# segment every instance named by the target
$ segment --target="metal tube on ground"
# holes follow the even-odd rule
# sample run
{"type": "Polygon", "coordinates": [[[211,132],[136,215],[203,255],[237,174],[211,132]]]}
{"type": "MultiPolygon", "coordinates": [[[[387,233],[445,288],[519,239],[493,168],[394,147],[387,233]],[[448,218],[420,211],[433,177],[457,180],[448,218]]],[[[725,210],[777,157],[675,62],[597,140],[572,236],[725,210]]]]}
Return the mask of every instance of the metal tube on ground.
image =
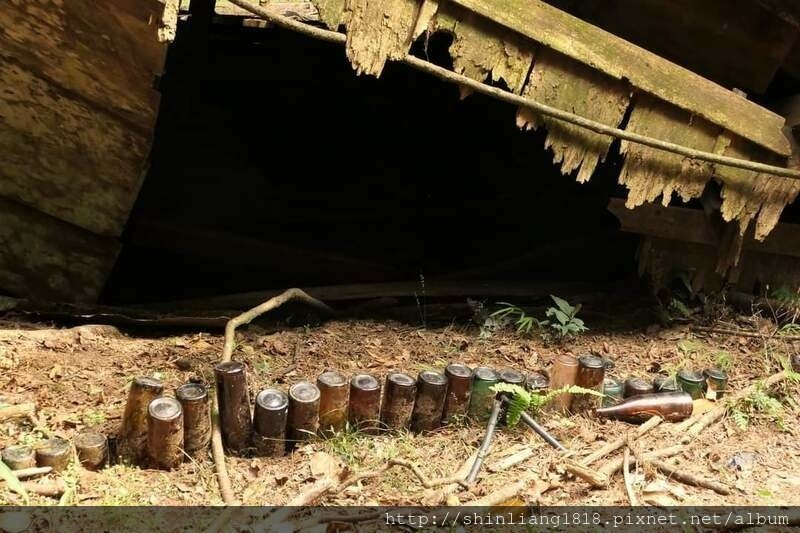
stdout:
{"type": "Polygon", "coordinates": [[[522,422],[532,429],[550,445],[557,450],[564,452],[566,449],[560,442],[551,435],[527,413],[523,412],[520,418],[522,422]]]}
{"type": "Polygon", "coordinates": [[[474,483],[478,475],[493,440],[495,434],[496,428],[502,408],[502,401],[495,399],[489,416],[485,434],[477,455],[473,464],[465,480],[468,483],[474,483]]]}
{"type": "Polygon", "coordinates": [[[287,447],[286,442],[286,430],[289,402],[289,398],[283,391],[272,388],[261,390],[256,397],[254,416],[254,426],[253,439],[255,448],[259,456],[272,457],[280,457],[284,455],[287,447]]]}
{"type": "Polygon", "coordinates": [[[397,372],[391,372],[386,377],[384,389],[384,393],[380,416],[382,429],[393,430],[399,430],[408,429],[411,424],[412,414],[415,407],[415,396],[417,389],[417,383],[414,378],[403,373],[397,372]]]}
{"type": "Polygon", "coordinates": [[[320,390],[319,423],[321,435],[330,436],[346,429],[347,421],[348,393],[348,383],[346,378],[338,372],[332,371],[326,371],[317,378],[317,386],[320,390]]]}
{"type": "Polygon", "coordinates": [[[184,440],[184,449],[189,456],[196,457],[203,455],[209,445],[211,438],[211,424],[209,395],[206,387],[199,383],[186,383],[175,390],[176,399],[180,402],[183,412],[184,440]]]}
{"type": "Polygon", "coordinates": [[[225,446],[231,451],[240,452],[250,446],[252,439],[252,421],[250,413],[249,394],[247,384],[246,368],[243,363],[235,361],[229,361],[218,364],[214,368],[219,411],[220,428],[225,446]]]}
{"type": "Polygon", "coordinates": [[[178,400],[168,397],[161,397],[153,400],[148,407],[149,422],[148,429],[148,445],[147,449],[152,467],[168,470],[178,468],[183,460],[184,437],[183,414],[181,404],[178,400]]]}
{"type": "Polygon", "coordinates": [[[418,374],[416,396],[411,417],[411,429],[415,432],[423,432],[432,431],[440,427],[446,397],[447,385],[447,379],[444,374],[434,371],[424,371],[418,374]]]}
{"type": "Polygon", "coordinates": [[[163,391],[163,383],[158,379],[142,376],[134,379],[131,384],[117,442],[117,448],[120,460],[129,464],[143,464],[147,459],[148,407],[151,401],[161,395],[163,391]]]}

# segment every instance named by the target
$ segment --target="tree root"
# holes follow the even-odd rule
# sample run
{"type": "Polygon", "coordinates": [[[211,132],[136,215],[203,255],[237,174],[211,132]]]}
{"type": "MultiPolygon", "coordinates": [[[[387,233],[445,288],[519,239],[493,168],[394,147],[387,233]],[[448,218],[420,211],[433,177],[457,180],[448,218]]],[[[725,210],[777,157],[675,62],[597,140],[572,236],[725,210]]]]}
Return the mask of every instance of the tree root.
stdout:
{"type": "MultiPolygon", "coordinates": [[[[235,333],[237,327],[248,324],[253,320],[265,313],[273,310],[292,300],[299,300],[333,315],[333,310],[322,302],[310,296],[300,289],[292,288],[241,314],[229,320],[226,325],[221,362],[227,362],[231,360],[235,342],[235,333]]],[[[220,426],[217,394],[212,395],[212,437],[211,448],[221,496],[226,505],[238,505],[239,503],[234,494],[227,470],[220,426]]]]}

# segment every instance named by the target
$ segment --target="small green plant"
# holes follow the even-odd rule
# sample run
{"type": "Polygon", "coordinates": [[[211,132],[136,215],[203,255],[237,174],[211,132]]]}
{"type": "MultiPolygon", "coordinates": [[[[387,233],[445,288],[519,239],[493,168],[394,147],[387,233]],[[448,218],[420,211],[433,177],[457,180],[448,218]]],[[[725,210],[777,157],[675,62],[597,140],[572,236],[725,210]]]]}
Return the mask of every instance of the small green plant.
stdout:
{"type": "Polygon", "coordinates": [[[524,335],[528,335],[535,331],[541,331],[544,337],[548,337],[548,331],[555,335],[557,339],[562,340],[569,337],[576,336],[588,330],[583,320],[577,317],[582,305],[571,306],[565,299],[550,295],[556,307],[549,307],[546,311],[546,320],[540,320],[528,314],[521,308],[513,304],[505,302],[498,302],[502,307],[489,316],[492,318],[514,324],[518,333],[524,335]]]}
{"type": "Polygon", "coordinates": [[[783,417],[784,411],[783,405],[779,399],[769,395],[762,385],[758,384],[753,391],[730,407],[730,415],[736,426],[743,430],[748,427],[752,418],[759,415],[765,417],[774,423],[781,429],[785,429],[785,425],[783,417]]]}
{"type": "Polygon", "coordinates": [[[540,323],[541,326],[547,326],[554,329],[559,339],[578,335],[588,330],[583,321],[576,316],[581,309],[581,303],[573,307],[565,300],[551,294],[551,298],[557,306],[548,308],[546,312],[547,317],[556,320],[545,320],[540,323]]]}
{"type": "Polygon", "coordinates": [[[716,354],[715,361],[715,366],[721,370],[725,370],[726,371],[730,369],[733,363],[733,359],[730,353],[725,351],[721,351],[716,354]]]}
{"type": "Polygon", "coordinates": [[[491,390],[496,393],[504,393],[511,394],[507,411],[507,421],[509,426],[517,425],[522,413],[529,410],[535,413],[551,401],[557,396],[563,393],[576,394],[585,394],[599,396],[603,396],[602,394],[594,390],[573,385],[550,391],[546,394],[542,395],[530,392],[518,385],[503,383],[499,383],[492,386],[491,390]]]}

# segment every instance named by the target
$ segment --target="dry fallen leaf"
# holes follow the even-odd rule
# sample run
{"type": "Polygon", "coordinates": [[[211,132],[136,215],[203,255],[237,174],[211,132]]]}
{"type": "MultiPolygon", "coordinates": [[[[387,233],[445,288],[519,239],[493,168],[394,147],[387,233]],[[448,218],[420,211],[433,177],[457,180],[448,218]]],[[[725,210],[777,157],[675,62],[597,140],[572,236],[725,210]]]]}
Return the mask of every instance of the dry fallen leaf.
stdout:
{"type": "Polygon", "coordinates": [[[331,455],[325,452],[316,452],[311,456],[310,465],[312,475],[316,478],[324,478],[337,479],[342,467],[337,459],[331,455]]]}

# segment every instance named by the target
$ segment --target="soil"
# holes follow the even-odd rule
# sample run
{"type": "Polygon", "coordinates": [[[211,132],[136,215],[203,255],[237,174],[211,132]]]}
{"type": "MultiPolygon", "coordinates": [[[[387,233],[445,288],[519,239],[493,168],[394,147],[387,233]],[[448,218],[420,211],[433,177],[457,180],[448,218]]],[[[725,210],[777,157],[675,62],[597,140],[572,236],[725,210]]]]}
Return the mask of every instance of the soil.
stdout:
{"type": "MultiPolygon", "coordinates": [[[[796,353],[800,345],[777,338],[722,335],[694,332],[688,324],[665,328],[655,325],[632,331],[592,331],[563,343],[546,342],[537,335],[525,337],[508,328],[483,337],[473,323],[424,328],[396,321],[346,320],[271,332],[254,325],[240,332],[233,358],[247,363],[251,396],[266,386],[284,387],[332,368],[347,374],[366,372],[383,377],[394,368],[410,373],[443,368],[448,361],[528,370],[546,369],[558,353],[596,353],[614,359],[613,375],[652,377],[684,365],[699,369],[721,363],[730,365],[730,387],[734,392],[778,371],[789,354],[796,353]]],[[[193,378],[208,380],[222,349],[222,333],[197,332],[166,336],[94,325],[65,328],[13,319],[0,322],[0,394],[4,403],[36,402],[38,428],[28,419],[0,421],[0,447],[42,441],[46,433],[69,438],[88,427],[115,435],[124,407],[128,382],[138,374],[162,378],[170,391],[193,378]]],[[[634,472],[634,489],[642,501],[664,504],[753,505],[800,505],[800,442],[798,438],[798,384],[788,383],[771,392],[780,399],[784,409],[778,418],[752,411],[747,428],[739,428],[730,417],[708,428],[682,455],[668,461],[693,474],[723,482],[732,488],[727,496],[671,480],[647,465],[639,465],[634,472]]],[[[411,461],[431,478],[451,476],[480,444],[485,428],[461,422],[431,433],[370,436],[349,433],[304,444],[285,458],[227,457],[235,495],[246,505],[284,504],[330,470],[353,473],[374,469],[394,457],[411,461]]],[[[81,505],[197,505],[221,503],[210,453],[169,472],[119,464],[94,473],[74,465],[60,476],[72,488],[66,500],[81,505]]],[[[500,429],[478,483],[468,491],[457,491],[447,503],[464,502],[490,493],[532,473],[548,488],[537,499],[542,504],[628,505],[628,499],[621,474],[615,474],[609,489],[593,489],[562,471],[555,451],[522,426],[500,429]],[[492,472],[492,465],[503,457],[530,446],[535,451],[527,461],[503,471],[492,472]]],[[[322,501],[328,504],[405,504],[434,503],[436,491],[423,488],[410,470],[395,468],[376,478],[368,479],[322,501]]],[[[584,416],[562,417],[551,413],[539,413],[536,418],[579,458],[635,427],[621,422],[600,421],[584,416]]],[[[663,424],[638,441],[639,452],[677,444],[680,437],[673,424],[663,424]]],[[[734,325],[757,331],[772,327],[765,322],[743,316],[734,325]]],[[[16,504],[24,501],[0,482],[0,504],[16,504]]],[[[57,504],[57,499],[31,494],[31,504],[57,504]]],[[[522,499],[536,498],[530,490],[522,499]]]]}

